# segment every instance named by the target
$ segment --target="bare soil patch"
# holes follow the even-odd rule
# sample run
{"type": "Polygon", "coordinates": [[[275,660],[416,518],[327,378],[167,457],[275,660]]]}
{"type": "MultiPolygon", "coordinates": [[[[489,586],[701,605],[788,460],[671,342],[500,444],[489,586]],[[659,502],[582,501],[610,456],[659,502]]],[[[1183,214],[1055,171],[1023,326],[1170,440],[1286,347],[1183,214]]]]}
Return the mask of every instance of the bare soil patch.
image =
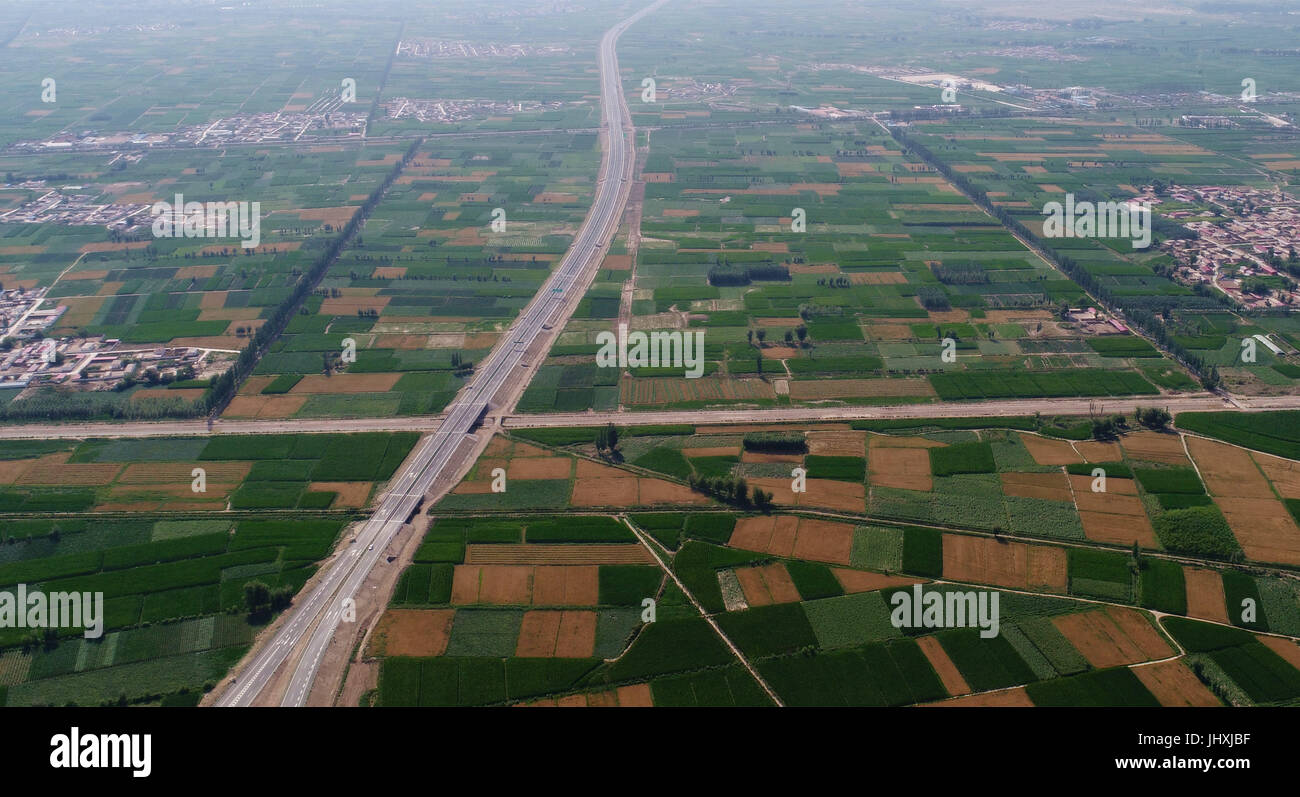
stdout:
{"type": "Polygon", "coordinates": [[[1189,566],[1183,566],[1183,572],[1185,581],[1187,616],[1228,624],[1231,622],[1227,614],[1224,589],[1221,576],[1217,571],[1189,566]]]}
{"type": "Polygon", "coordinates": [[[1067,567],[1065,550],[1058,548],[963,535],[943,534],[943,575],[948,579],[1016,588],[1041,588],[1064,593],[1067,585],[1067,567]]]}
{"type": "Polygon", "coordinates": [[[1038,464],[1043,465],[1060,465],[1082,463],[1085,459],[1068,442],[1044,438],[1033,435],[1021,435],[1020,439],[1038,464]]]}
{"type": "Polygon", "coordinates": [[[383,614],[370,638],[367,648],[369,656],[410,656],[423,657],[442,656],[446,649],[455,613],[455,609],[389,609],[383,614]]]}
{"type": "Polygon", "coordinates": [[[921,579],[904,576],[887,575],[873,572],[841,568],[833,568],[832,572],[846,593],[858,593],[905,586],[925,582],[921,579]]]}
{"type": "Polygon", "coordinates": [[[308,489],[314,491],[333,492],[337,494],[331,508],[360,508],[367,505],[372,487],[372,482],[312,482],[308,485],[308,489]]]}
{"type": "Polygon", "coordinates": [[[397,373],[342,373],[327,377],[323,374],[307,374],[291,389],[290,394],[346,394],[376,392],[389,392],[402,375],[397,373]]]}
{"type": "Polygon", "coordinates": [[[958,696],[971,693],[971,689],[936,637],[932,636],[925,636],[917,639],[917,644],[931,664],[949,695],[958,696]]]}
{"type": "Polygon", "coordinates": [[[1269,484],[1247,451],[1227,444],[1202,438],[1188,436],[1187,441],[1188,448],[1210,493],[1215,496],[1230,496],[1236,498],[1275,498],[1269,484]]]}
{"type": "Polygon", "coordinates": [[[1132,668],[1132,671],[1159,702],[1162,706],[1177,707],[1189,707],[1194,706],[1205,707],[1222,705],[1214,695],[1181,660],[1159,662],[1151,665],[1132,668]]]}
{"type": "Polygon", "coordinates": [[[1125,435],[1121,442],[1123,449],[1131,458],[1174,465],[1189,465],[1184,449],[1181,438],[1178,434],[1150,431],[1139,431],[1125,435]]]}
{"type": "Polygon", "coordinates": [[[1009,496],[1027,497],[1068,502],[1072,501],[1072,495],[1069,484],[1063,472],[1045,473],[1029,473],[1005,472],[1000,474],[1003,493],[1009,496]]]}
{"type": "Polygon", "coordinates": [[[1052,622],[1093,667],[1102,668],[1133,664],[1169,656],[1175,653],[1142,614],[1133,609],[1113,607],[1070,614],[1052,618],[1052,622]]]}
{"type": "Polygon", "coordinates": [[[854,431],[812,431],[805,434],[805,438],[810,454],[826,456],[843,456],[866,457],[866,432],[854,431]]]}
{"type": "Polygon", "coordinates": [[[1099,542],[1130,546],[1135,541],[1141,546],[1147,548],[1160,548],[1159,544],[1149,520],[1144,516],[1136,516],[1087,511],[1080,511],[1079,514],[1086,538],[1099,542]]]}
{"type": "Polygon", "coordinates": [[[933,486],[928,450],[921,448],[886,448],[878,447],[873,440],[868,460],[869,470],[869,481],[873,487],[877,486],[926,491],[932,490],[933,486]]]}
{"type": "Polygon", "coordinates": [[[540,566],[535,568],[533,573],[532,604],[538,606],[595,606],[598,600],[598,567],[593,565],[576,565],[572,566],[540,566]]]}

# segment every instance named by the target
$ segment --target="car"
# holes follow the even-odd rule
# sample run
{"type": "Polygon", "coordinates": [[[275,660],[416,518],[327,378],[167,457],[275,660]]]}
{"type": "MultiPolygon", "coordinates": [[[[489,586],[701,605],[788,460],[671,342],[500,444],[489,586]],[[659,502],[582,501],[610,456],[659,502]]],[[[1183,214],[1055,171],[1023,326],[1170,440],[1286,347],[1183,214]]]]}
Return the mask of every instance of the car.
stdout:
{"type": "Polygon", "coordinates": [[[371,545],[369,545],[367,549],[368,551],[373,550],[374,546],[372,543],[371,545]]]}

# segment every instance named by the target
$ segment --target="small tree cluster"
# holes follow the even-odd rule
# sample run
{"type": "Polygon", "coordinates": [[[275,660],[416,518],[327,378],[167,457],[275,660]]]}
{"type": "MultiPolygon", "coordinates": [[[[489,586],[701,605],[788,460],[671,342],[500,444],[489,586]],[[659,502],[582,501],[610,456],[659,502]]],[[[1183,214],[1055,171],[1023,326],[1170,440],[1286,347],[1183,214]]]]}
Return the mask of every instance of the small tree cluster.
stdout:
{"type": "Polygon", "coordinates": [[[1146,408],[1138,407],[1135,411],[1135,418],[1138,423],[1146,428],[1158,430],[1163,429],[1172,421],[1172,414],[1167,410],[1159,408],[1146,408]]]}
{"type": "Polygon", "coordinates": [[[607,450],[612,452],[617,449],[619,438],[619,433],[616,427],[610,422],[606,427],[598,430],[596,434],[595,444],[598,452],[607,450]]]}

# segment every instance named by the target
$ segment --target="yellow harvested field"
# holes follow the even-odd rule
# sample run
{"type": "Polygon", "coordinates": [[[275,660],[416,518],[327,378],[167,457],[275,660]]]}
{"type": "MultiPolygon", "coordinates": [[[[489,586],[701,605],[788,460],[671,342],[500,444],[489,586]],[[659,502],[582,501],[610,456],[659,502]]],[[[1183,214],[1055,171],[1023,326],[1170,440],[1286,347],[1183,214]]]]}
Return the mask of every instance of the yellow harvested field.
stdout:
{"type": "Polygon", "coordinates": [[[1129,546],[1136,542],[1142,547],[1155,549],[1161,547],[1149,520],[1145,515],[1139,516],[1090,511],[1080,511],[1079,515],[1086,537],[1093,541],[1119,545],[1129,546]]]}
{"type": "Polygon", "coordinates": [[[1215,500],[1247,557],[1256,561],[1290,564],[1300,564],[1300,528],[1282,501],[1272,498],[1229,498],[1218,495],[1215,500]]]}
{"type": "Polygon", "coordinates": [[[1122,453],[1119,445],[1114,442],[1083,441],[1074,443],[1075,450],[1082,454],[1087,462],[1115,462],[1122,460],[1122,453]]]}
{"type": "Polygon", "coordinates": [[[1010,496],[1025,497],[1067,502],[1072,501],[1071,488],[1063,472],[1043,473],[1029,473],[1005,472],[1000,474],[1003,494],[1010,496]]]}
{"type": "Polygon", "coordinates": [[[1032,435],[1021,435],[1020,438],[1036,462],[1040,465],[1060,465],[1082,463],[1085,458],[1067,441],[1056,440],[1032,435]]]}
{"type": "Polygon", "coordinates": [[[825,456],[844,456],[865,457],[867,433],[860,431],[811,431],[805,434],[809,454],[825,456]]]}
{"type": "Polygon", "coordinates": [[[1174,465],[1189,465],[1184,449],[1181,436],[1175,433],[1164,433],[1152,431],[1139,431],[1125,435],[1121,442],[1123,449],[1131,458],[1174,465]]]}
{"type": "Polygon", "coordinates": [[[1258,452],[1251,452],[1251,455],[1277,491],[1283,498],[1300,499],[1300,463],[1258,452]]]}
{"type": "Polygon", "coordinates": [[[1275,498],[1274,494],[1267,480],[1256,465],[1249,452],[1235,446],[1189,435],[1185,441],[1207,488],[1211,495],[1238,498],[1275,498]]]}
{"type": "Polygon", "coordinates": [[[322,374],[307,374],[291,389],[290,394],[347,394],[371,392],[390,392],[400,377],[399,373],[342,373],[329,376],[322,374]]]}

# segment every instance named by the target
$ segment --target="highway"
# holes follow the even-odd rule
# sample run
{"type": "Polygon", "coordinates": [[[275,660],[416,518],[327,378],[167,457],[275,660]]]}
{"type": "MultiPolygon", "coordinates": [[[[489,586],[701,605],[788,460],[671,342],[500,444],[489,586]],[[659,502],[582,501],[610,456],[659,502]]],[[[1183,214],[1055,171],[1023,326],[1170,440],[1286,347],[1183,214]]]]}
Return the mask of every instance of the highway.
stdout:
{"type": "Polygon", "coordinates": [[[618,38],[627,28],[668,0],[658,0],[605,32],[598,48],[605,150],[592,208],[559,266],[449,408],[435,432],[423,438],[392,480],[371,518],[360,529],[346,551],[327,564],[313,587],[299,596],[271,637],[262,641],[256,654],[246,662],[215,704],[221,706],[250,706],[310,631],[311,636],[295,668],[280,705],[304,706],[323,654],[345,610],[346,602],[354,599],[358,588],[385,554],[385,549],[449,465],[462,445],[473,444],[472,428],[487,414],[499,392],[523,389],[538,365],[524,358],[533,342],[565,322],[576,302],[569,299],[585,290],[616,229],[626,201],[634,157],[634,130],[623,94],[615,49],[618,38]]]}

